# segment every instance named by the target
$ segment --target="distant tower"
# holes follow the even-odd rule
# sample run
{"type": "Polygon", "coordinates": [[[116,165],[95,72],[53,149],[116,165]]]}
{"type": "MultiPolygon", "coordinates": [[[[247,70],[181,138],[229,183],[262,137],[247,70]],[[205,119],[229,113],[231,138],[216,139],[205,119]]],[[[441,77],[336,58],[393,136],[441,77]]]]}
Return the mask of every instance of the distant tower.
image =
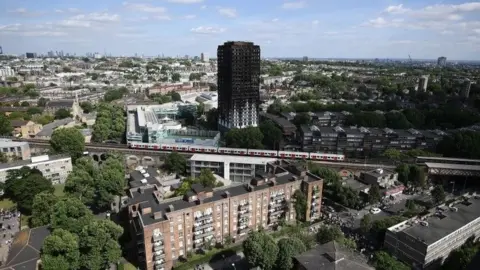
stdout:
{"type": "Polygon", "coordinates": [[[224,131],[233,128],[241,128],[258,125],[260,98],[259,90],[260,86],[260,47],[251,42],[227,42],[222,45],[218,46],[217,53],[218,74],[217,78],[219,123],[219,128],[224,131]]]}
{"type": "Polygon", "coordinates": [[[427,90],[429,77],[428,75],[424,75],[419,78],[418,90],[424,92],[428,91],[427,90]]]}
{"type": "Polygon", "coordinates": [[[303,56],[303,60],[304,62],[308,62],[309,59],[308,56],[303,56]]]}
{"type": "Polygon", "coordinates": [[[442,56],[438,58],[437,61],[437,65],[441,67],[445,67],[446,65],[447,58],[443,56],[442,56]]]}
{"type": "Polygon", "coordinates": [[[2,47],[0,45],[0,55],[4,54],[3,53],[2,47]]]}
{"type": "Polygon", "coordinates": [[[201,53],[200,58],[201,61],[204,62],[209,62],[209,59],[208,54],[204,53],[201,53]]]}

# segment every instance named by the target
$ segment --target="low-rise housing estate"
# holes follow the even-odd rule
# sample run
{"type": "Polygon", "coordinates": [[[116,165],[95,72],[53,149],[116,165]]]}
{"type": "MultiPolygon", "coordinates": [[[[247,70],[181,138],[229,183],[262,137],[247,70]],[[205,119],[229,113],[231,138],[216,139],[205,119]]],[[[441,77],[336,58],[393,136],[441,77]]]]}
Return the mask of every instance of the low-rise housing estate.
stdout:
{"type": "Polygon", "coordinates": [[[42,173],[44,177],[52,181],[52,184],[59,184],[64,183],[66,179],[72,170],[72,162],[70,157],[63,155],[56,155],[52,156],[45,155],[33,157],[29,160],[17,161],[18,162],[0,164],[0,182],[5,183],[9,170],[13,170],[20,169],[25,166],[32,168],[38,169],[42,173]]]}

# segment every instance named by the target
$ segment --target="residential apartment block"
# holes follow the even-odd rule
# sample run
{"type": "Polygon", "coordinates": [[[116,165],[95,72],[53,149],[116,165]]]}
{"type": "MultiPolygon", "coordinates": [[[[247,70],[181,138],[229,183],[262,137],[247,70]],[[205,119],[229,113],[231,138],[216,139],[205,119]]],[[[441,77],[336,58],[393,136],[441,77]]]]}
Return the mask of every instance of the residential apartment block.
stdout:
{"type": "Polygon", "coordinates": [[[306,171],[304,167],[283,161],[278,161],[273,163],[269,163],[265,172],[260,172],[247,184],[239,184],[215,189],[205,188],[199,185],[193,185],[191,190],[185,196],[162,200],[157,186],[134,189],[130,189],[128,203],[128,209],[131,220],[131,232],[137,244],[138,257],[144,268],[149,270],[172,269],[176,261],[187,254],[216,243],[223,243],[226,237],[231,237],[235,242],[244,241],[249,231],[262,227],[268,230],[275,227],[279,221],[293,222],[296,218],[292,198],[296,190],[302,190],[307,196],[307,210],[305,214],[307,220],[319,219],[320,214],[323,179],[306,171]]]}
{"type": "Polygon", "coordinates": [[[9,170],[13,170],[20,169],[25,166],[32,168],[38,169],[42,173],[44,177],[52,181],[52,184],[59,184],[64,183],[69,174],[72,170],[72,166],[71,157],[60,155],[52,156],[45,155],[41,156],[33,157],[29,160],[25,160],[12,163],[8,163],[0,164],[0,182],[5,183],[9,170]]]}
{"type": "Polygon", "coordinates": [[[344,153],[354,155],[363,155],[383,153],[386,149],[391,148],[400,150],[421,149],[434,149],[438,143],[447,133],[439,130],[427,131],[421,131],[413,129],[404,130],[384,128],[385,129],[375,128],[353,127],[347,128],[338,126],[334,127],[304,126],[300,129],[300,138],[302,145],[303,151],[315,151],[335,153],[344,153]]]}
{"type": "Polygon", "coordinates": [[[448,206],[439,207],[430,213],[420,218],[414,218],[403,222],[388,228],[385,237],[384,247],[395,257],[416,269],[436,269],[451,252],[461,246],[471,237],[478,239],[480,235],[480,196],[476,195],[452,204],[448,206]]]}
{"type": "Polygon", "coordinates": [[[267,163],[274,162],[276,158],[250,157],[218,155],[202,154],[195,154],[190,159],[190,173],[192,177],[198,177],[200,174],[202,169],[209,169],[214,173],[228,180],[236,182],[249,182],[254,177],[256,172],[266,170],[267,163]]]}
{"type": "Polygon", "coordinates": [[[9,139],[0,139],[0,152],[4,153],[7,157],[12,158],[16,157],[15,158],[23,160],[27,160],[31,157],[31,153],[30,148],[28,142],[21,142],[13,141],[9,139]]]}

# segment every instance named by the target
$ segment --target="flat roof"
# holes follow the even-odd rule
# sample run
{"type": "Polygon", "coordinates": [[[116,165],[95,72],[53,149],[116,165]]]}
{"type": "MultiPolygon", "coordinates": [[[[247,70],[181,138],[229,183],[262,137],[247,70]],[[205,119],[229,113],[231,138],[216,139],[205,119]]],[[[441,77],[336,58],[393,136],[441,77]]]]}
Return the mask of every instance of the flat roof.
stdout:
{"type": "Polygon", "coordinates": [[[247,164],[255,164],[262,165],[277,160],[276,158],[256,157],[237,156],[225,155],[221,155],[201,154],[194,154],[190,159],[190,160],[195,161],[199,161],[222,162],[236,163],[247,164]]]}
{"type": "Polygon", "coordinates": [[[429,226],[425,226],[419,223],[415,223],[410,227],[405,228],[402,232],[427,244],[430,245],[445,237],[470,223],[476,219],[480,218],[480,199],[470,198],[469,200],[470,206],[462,202],[455,204],[454,207],[458,209],[458,211],[446,210],[442,213],[447,217],[441,218],[435,215],[432,215],[425,220],[429,226]]]}
{"type": "Polygon", "coordinates": [[[432,157],[420,156],[415,157],[418,159],[436,160],[449,161],[456,161],[471,162],[475,162],[480,164],[480,160],[476,159],[467,159],[459,158],[441,157],[432,157]]]}
{"type": "Polygon", "coordinates": [[[9,139],[1,139],[0,142],[0,148],[9,147],[17,147],[27,145],[29,145],[28,142],[23,142],[13,141],[9,139]]]}
{"type": "Polygon", "coordinates": [[[441,169],[452,169],[457,170],[476,171],[480,171],[480,165],[468,165],[458,164],[438,163],[425,163],[425,164],[428,168],[441,169]]]}
{"type": "Polygon", "coordinates": [[[11,163],[4,163],[0,164],[0,170],[8,169],[9,170],[15,169],[16,167],[20,167],[27,166],[33,164],[47,163],[63,159],[70,159],[71,157],[67,155],[61,154],[60,155],[56,155],[48,156],[48,160],[43,160],[35,162],[35,156],[34,159],[16,161],[11,163]]]}

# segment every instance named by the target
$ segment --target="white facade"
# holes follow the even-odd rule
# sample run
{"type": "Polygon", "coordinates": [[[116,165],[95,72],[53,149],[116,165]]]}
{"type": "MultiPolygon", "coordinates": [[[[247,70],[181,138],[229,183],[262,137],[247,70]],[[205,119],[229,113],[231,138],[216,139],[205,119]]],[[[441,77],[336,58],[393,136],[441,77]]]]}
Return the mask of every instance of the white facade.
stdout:
{"type": "Polygon", "coordinates": [[[66,179],[72,170],[72,166],[71,157],[61,156],[54,156],[50,157],[47,155],[42,156],[32,157],[31,160],[13,163],[1,164],[0,169],[0,182],[5,183],[9,170],[15,170],[20,169],[25,166],[37,169],[42,172],[43,176],[48,179],[52,181],[52,184],[59,184],[64,183],[66,179]]]}
{"type": "Polygon", "coordinates": [[[0,70],[0,77],[11,77],[15,76],[15,72],[12,68],[8,67],[1,67],[0,70]]]}

